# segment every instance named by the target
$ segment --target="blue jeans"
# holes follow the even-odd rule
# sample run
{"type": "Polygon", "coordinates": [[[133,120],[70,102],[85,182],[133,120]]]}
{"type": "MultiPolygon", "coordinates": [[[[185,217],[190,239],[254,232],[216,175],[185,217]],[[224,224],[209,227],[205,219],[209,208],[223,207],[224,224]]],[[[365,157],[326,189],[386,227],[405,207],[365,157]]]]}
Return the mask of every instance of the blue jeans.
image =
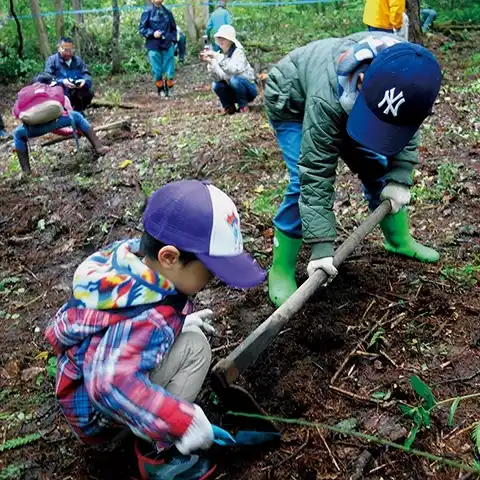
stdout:
{"type": "MultiPolygon", "coordinates": [[[[282,202],[273,221],[276,228],[293,238],[302,238],[302,232],[301,219],[298,205],[300,194],[300,183],[298,165],[302,139],[302,124],[293,122],[273,122],[272,124],[288,170],[290,180],[282,202]]],[[[380,204],[380,194],[386,183],[385,177],[388,172],[388,158],[370,151],[347,137],[344,141],[340,155],[347,164],[353,173],[357,174],[362,182],[362,189],[372,211],[380,204]]]]}
{"type": "Polygon", "coordinates": [[[89,128],[89,122],[78,112],[74,111],[68,116],[61,116],[55,121],[40,125],[33,126],[29,126],[22,124],[15,129],[13,134],[14,140],[14,146],[17,151],[26,151],[28,138],[38,137],[46,134],[58,129],[75,125],[75,129],[79,130],[83,133],[87,132],[89,128]]]}
{"type": "Polygon", "coordinates": [[[368,29],[369,31],[378,32],[384,32],[393,34],[394,33],[393,29],[386,29],[369,26],[368,25],[368,29]]]}
{"type": "Polygon", "coordinates": [[[175,47],[173,42],[168,49],[164,50],[148,50],[148,56],[152,69],[153,76],[156,82],[163,81],[164,77],[168,80],[173,80],[175,76],[175,70],[174,53],[175,47]]]}
{"type": "Polygon", "coordinates": [[[421,9],[420,12],[420,17],[423,22],[424,22],[422,26],[422,31],[424,32],[428,31],[433,22],[436,18],[437,14],[435,10],[431,9],[421,9]]]}
{"type": "Polygon", "coordinates": [[[237,103],[239,107],[245,107],[257,97],[257,88],[255,84],[240,76],[235,76],[230,79],[228,84],[226,81],[213,82],[212,89],[220,99],[221,103],[224,108],[228,108],[233,106],[237,103]]]}

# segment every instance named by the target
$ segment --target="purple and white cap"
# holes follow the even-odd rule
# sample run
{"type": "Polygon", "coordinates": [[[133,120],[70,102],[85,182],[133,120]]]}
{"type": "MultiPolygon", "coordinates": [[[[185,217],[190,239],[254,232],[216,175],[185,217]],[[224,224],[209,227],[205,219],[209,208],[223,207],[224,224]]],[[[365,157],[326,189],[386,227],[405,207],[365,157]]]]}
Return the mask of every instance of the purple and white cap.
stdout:
{"type": "Polygon", "coordinates": [[[154,192],[149,198],[143,217],[144,229],[158,241],[175,246],[180,250],[192,253],[217,277],[230,286],[244,289],[253,287],[265,281],[266,273],[251,256],[243,251],[243,241],[240,229],[240,219],[235,205],[229,197],[215,186],[194,180],[184,180],[170,183],[154,192]]]}

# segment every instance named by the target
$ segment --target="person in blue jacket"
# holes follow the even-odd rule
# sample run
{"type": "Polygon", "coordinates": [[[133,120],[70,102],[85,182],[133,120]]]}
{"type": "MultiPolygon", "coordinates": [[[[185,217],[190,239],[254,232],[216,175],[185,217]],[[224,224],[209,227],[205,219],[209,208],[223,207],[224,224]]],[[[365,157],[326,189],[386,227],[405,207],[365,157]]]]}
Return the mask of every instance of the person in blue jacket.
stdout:
{"type": "MultiPolygon", "coordinates": [[[[213,38],[222,25],[232,25],[232,17],[230,13],[227,9],[225,0],[219,0],[217,4],[216,8],[212,13],[208,21],[205,34],[208,39],[213,38]]],[[[216,51],[220,53],[221,49],[215,42],[212,48],[216,51]]]]}
{"type": "Polygon", "coordinates": [[[146,38],[146,47],[148,51],[148,55],[157,89],[159,95],[166,98],[171,94],[171,91],[175,84],[175,68],[174,55],[175,45],[177,38],[177,27],[172,12],[163,5],[163,0],[152,0],[152,5],[142,13],[139,28],[140,34],[146,38]]]}
{"type": "Polygon", "coordinates": [[[74,110],[82,113],[90,104],[94,96],[92,85],[92,79],[89,73],[87,65],[80,56],[74,54],[74,47],[72,39],[67,37],[61,37],[58,43],[58,49],[57,53],[47,58],[45,66],[45,73],[51,75],[55,78],[57,83],[63,86],[66,96],[68,96],[74,110]]]}

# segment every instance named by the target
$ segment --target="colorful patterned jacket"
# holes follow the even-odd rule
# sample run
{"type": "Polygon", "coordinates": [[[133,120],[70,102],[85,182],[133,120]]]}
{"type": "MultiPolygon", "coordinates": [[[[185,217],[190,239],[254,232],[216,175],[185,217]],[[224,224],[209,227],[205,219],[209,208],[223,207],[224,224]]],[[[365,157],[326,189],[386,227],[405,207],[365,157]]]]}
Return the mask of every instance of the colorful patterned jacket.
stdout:
{"type": "Polygon", "coordinates": [[[126,425],[137,435],[154,441],[162,446],[183,435],[192,422],[193,408],[189,403],[171,395],[163,388],[150,382],[148,373],[156,367],[172,346],[183,325],[184,318],[192,309],[187,297],[178,293],[170,282],[147,267],[136,254],[139,248],[139,241],[126,241],[116,243],[94,254],[81,264],[75,273],[72,299],[60,309],[47,328],[46,337],[57,354],[56,396],[66,417],[76,434],[87,443],[98,443],[112,439],[126,425]]]}

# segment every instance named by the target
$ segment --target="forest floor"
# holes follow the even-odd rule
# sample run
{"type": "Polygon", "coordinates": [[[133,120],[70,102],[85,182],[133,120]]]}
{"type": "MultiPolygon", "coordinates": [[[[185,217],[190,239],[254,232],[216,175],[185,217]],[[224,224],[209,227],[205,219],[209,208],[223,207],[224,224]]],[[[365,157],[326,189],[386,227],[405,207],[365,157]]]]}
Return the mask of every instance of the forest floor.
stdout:
{"type": "MultiPolygon", "coordinates": [[[[285,168],[259,100],[251,113],[220,118],[204,67],[193,63],[179,69],[175,99],[162,102],[153,92],[150,78],[116,77],[98,85],[98,96],[142,105],[142,109],[98,108],[88,110],[88,117],[95,126],[124,119],[129,120],[131,129],[106,132],[102,137],[112,149],[108,155],[95,160],[84,139],[78,153],[72,140],[50,147],[39,146],[44,139],[33,141],[32,167],[36,175],[27,182],[20,181],[16,158],[9,145],[0,145],[0,316],[2,324],[0,339],[0,478],[57,479],[123,479],[137,476],[133,452],[129,444],[105,452],[81,445],[70,432],[55,403],[51,351],[43,336],[46,323],[68,298],[74,269],[86,256],[112,241],[140,234],[140,211],[145,195],[172,179],[207,178],[231,195],[239,207],[246,247],[267,268],[271,260],[272,218],[287,181],[285,168]],[[21,439],[38,431],[41,435],[22,447],[21,439]]],[[[438,36],[427,40],[442,64],[446,76],[434,113],[423,127],[422,164],[417,168],[411,214],[412,230],[418,239],[438,249],[442,256],[439,264],[428,265],[386,254],[377,229],[341,268],[336,281],[316,294],[240,381],[270,415],[333,424],[343,421],[360,431],[398,438],[401,444],[413,425],[411,419],[402,415],[397,405],[398,400],[417,407],[421,402],[410,387],[410,375],[418,375],[433,391],[438,401],[479,392],[480,380],[479,278],[480,274],[480,75],[468,75],[469,61],[480,42],[480,37],[454,42],[438,36]],[[352,357],[334,385],[351,394],[343,394],[330,388],[330,381],[350,352],[369,331],[366,342],[357,346],[364,354],[352,357]]],[[[295,425],[281,425],[282,443],[278,448],[220,455],[219,479],[348,479],[357,472],[365,479],[460,479],[459,471],[417,457],[321,430],[295,425]],[[356,462],[365,449],[374,456],[362,472],[356,462]]],[[[195,299],[197,306],[213,308],[220,337],[213,341],[216,362],[274,311],[264,285],[248,292],[234,291],[215,281],[195,299]]],[[[480,420],[480,403],[475,399],[460,404],[451,427],[447,421],[450,402],[434,410],[431,427],[420,431],[413,445],[418,449],[471,464],[476,455],[470,436],[474,422],[480,420]]],[[[340,163],[336,185],[337,197],[335,204],[340,242],[368,215],[358,180],[340,163]]],[[[0,101],[1,112],[10,110],[20,85],[8,86],[0,101]]],[[[306,251],[298,269],[300,282],[305,280],[306,251]]],[[[14,120],[5,114],[8,129],[14,129],[14,120]]],[[[217,409],[206,393],[209,412],[217,409]]]]}

